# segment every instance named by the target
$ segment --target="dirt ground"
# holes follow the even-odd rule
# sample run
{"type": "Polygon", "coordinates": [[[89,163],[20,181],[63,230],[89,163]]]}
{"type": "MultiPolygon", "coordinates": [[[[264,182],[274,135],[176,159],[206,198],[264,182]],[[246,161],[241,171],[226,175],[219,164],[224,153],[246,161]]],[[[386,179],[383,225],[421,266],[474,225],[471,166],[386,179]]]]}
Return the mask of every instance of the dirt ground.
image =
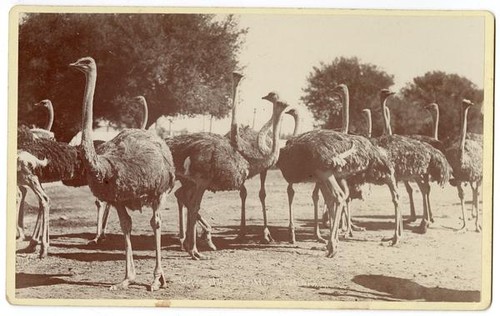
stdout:
{"type": "MultiPolygon", "coordinates": [[[[356,232],[353,238],[341,238],[338,254],[333,259],[325,257],[324,247],[313,239],[312,184],[297,184],[294,206],[297,244],[288,243],[288,213],[286,184],[278,171],[271,171],[267,179],[267,206],[271,233],[276,241],[270,244],[259,243],[262,224],[262,214],[258,197],[259,177],[248,181],[247,224],[250,232],[248,242],[234,242],[238,230],[240,211],[239,192],[206,193],[201,212],[213,225],[214,241],[220,250],[211,253],[201,245],[199,249],[209,256],[209,260],[191,261],[187,253],[181,252],[176,238],[178,221],[175,199],[171,194],[161,215],[163,219],[162,260],[164,270],[170,282],[168,288],[152,293],[146,290],[151,280],[154,266],[154,241],[149,222],[151,210],[132,213],[133,223],[132,240],[138,281],[127,290],[109,291],[109,286],[123,279],[125,268],[124,244],[115,210],[111,212],[107,239],[100,246],[88,247],[85,242],[95,234],[96,214],[93,200],[88,188],[71,188],[56,184],[45,185],[52,202],[50,226],[51,246],[48,259],[39,260],[36,254],[18,253],[16,263],[16,298],[130,299],[277,300],[399,301],[479,301],[481,285],[481,234],[474,232],[473,221],[468,221],[468,231],[461,233],[455,231],[460,225],[460,206],[455,188],[432,186],[431,197],[435,221],[425,235],[412,232],[418,223],[406,225],[402,241],[395,247],[381,241],[382,237],[392,237],[394,221],[392,205],[389,192],[385,187],[366,186],[365,200],[352,202],[353,216],[358,225],[366,228],[366,232],[356,232]]],[[[36,218],[34,197],[30,193],[25,221],[26,230],[30,235],[36,218]]],[[[408,199],[404,187],[400,185],[402,214],[409,215],[408,199]]],[[[415,185],[417,213],[421,214],[421,197],[415,185]]],[[[17,241],[17,249],[27,247],[28,241],[17,241]]],[[[471,199],[470,189],[466,188],[467,200],[471,199]]],[[[322,229],[323,235],[327,237],[327,229],[322,229]]]]}

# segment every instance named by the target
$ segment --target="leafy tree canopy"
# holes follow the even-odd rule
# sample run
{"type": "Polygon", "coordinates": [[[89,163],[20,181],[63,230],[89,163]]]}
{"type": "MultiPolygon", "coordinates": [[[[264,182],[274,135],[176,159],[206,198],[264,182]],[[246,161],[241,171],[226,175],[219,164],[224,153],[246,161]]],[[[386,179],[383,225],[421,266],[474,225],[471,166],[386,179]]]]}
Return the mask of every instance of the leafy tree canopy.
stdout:
{"type": "Polygon", "coordinates": [[[432,135],[431,126],[432,120],[430,116],[423,108],[424,105],[434,102],[439,105],[440,113],[439,138],[444,139],[457,136],[460,128],[460,117],[461,103],[464,98],[469,99],[477,105],[470,109],[468,117],[468,132],[482,133],[483,120],[482,116],[481,107],[483,99],[483,90],[477,88],[477,86],[468,79],[455,74],[450,74],[440,71],[434,71],[415,78],[402,89],[401,88],[400,99],[396,99],[395,103],[388,102],[395,117],[393,125],[394,131],[399,134],[419,134],[432,135]]]}
{"type": "Polygon", "coordinates": [[[315,119],[319,121],[323,128],[339,128],[342,122],[341,113],[341,105],[338,101],[333,93],[335,86],[342,83],[346,84],[349,89],[350,101],[350,130],[356,132],[363,133],[366,129],[366,124],[361,115],[362,109],[367,108],[371,108],[373,113],[372,117],[374,121],[373,128],[375,134],[382,129],[381,121],[381,117],[378,104],[378,94],[381,88],[388,88],[394,84],[393,80],[393,76],[388,74],[374,65],[360,62],[358,58],[354,57],[350,58],[341,57],[328,64],[320,63],[319,67],[314,67],[307,80],[308,84],[304,91],[305,95],[301,99],[304,104],[312,111],[315,119]]]}
{"type": "Polygon", "coordinates": [[[51,99],[55,109],[55,120],[53,129],[58,140],[69,140],[81,127],[81,105],[83,96],[84,76],[68,68],[68,64],[83,56],[92,56],[98,64],[98,75],[95,99],[94,117],[107,119],[119,126],[137,126],[142,117],[141,108],[130,101],[134,96],[145,95],[150,109],[149,123],[155,121],[160,115],[187,114],[209,114],[219,118],[225,116],[229,111],[231,73],[237,66],[237,58],[246,30],[239,29],[237,22],[231,15],[221,20],[207,14],[42,14],[29,14],[20,21],[19,40],[19,123],[43,125],[44,116],[32,109],[32,104],[42,99],[51,99]]]}

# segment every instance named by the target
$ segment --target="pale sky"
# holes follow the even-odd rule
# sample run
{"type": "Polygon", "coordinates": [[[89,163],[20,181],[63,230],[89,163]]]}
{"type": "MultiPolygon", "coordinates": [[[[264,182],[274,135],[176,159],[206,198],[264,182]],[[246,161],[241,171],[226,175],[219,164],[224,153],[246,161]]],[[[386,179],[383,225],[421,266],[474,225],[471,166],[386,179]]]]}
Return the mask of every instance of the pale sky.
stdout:
{"type": "MultiPolygon", "coordinates": [[[[314,66],[319,65],[320,61],[327,63],[338,57],[348,57],[357,56],[363,62],[375,64],[388,73],[394,75],[395,85],[391,88],[397,91],[416,76],[421,76],[428,71],[439,70],[467,77],[479,87],[483,88],[484,46],[484,22],[482,17],[448,17],[343,15],[308,15],[247,14],[238,16],[241,26],[248,28],[245,44],[240,55],[240,62],[245,76],[239,87],[239,123],[252,125],[253,112],[256,107],[256,129],[260,128],[271,115],[270,103],[260,98],[272,90],[276,91],[291,105],[298,105],[308,75],[314,66]]],[[[214,123],[214,132],[225,133],[229,128],[229,118],[214,123]]],[[[178,120],[174,124],[175,129],[195,124],[201,128],[200,119],[183,122],[178,120]]],[[[291,118],[286,118],[283,132],[291,131],[294,127],[291,118]]],[[[310,126],[313,120],[309,117],[304,120],[310,126]]]]}

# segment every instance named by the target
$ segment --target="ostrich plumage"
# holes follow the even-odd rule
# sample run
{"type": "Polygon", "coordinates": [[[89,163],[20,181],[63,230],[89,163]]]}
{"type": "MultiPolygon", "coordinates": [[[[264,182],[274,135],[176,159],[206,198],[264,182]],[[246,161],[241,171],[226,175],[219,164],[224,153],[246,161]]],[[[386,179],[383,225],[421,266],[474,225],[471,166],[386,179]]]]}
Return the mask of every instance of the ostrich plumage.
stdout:
{"type": "MultiPolygon", "coordinates": [[[[246,142],[240,136],[235,117],[236,103],[233,105],[231,137],[216,136],[209,133],[198,133],[185,136],[193,139],[188,145],[184,144],[183,154],[179,154],[174,150],[174,159],[178,167],[176,175],[183,185],[176,193],[181,205],[187,206],[188,211],[186,245],[191,256],[195,260],[202,257],[196,246],[196,223],[199,218],[199,211],[202,198],[206,190],[216,191],[223,190],[240,190],[240,195],[247,190],[243,189],[246,180],[251,174],[255,175],[259,171],[253,171],[251,165],[258,156],[252,156],[246,150],[246,142]]],[[[266,160],[268,165],[273,165],[277,160],[279,155],[278,140],[278,132],[282,116],[288,105],[280,100],[276,93],[269,93],[264,99],[273,103],[272,127],[273,134],[272,149],[267,155],[262,156],[261,160],[266,160]]],[[[241,77],[236,74],[233,86],[233,97],[236,93],[237,83],[241,77]]],[[[262,138],[267,136],[263,133],[258,133],[262,144],[262,138]]],[[[258,146],[256,143],[253,147],[258,146]]]]}
{"type": "MultiPolygon", "coordinates": [[[[330,228],[330,236],[327,247],[327,256],[332,258],[335,254],[338,242],[338,230],[340,215],[338,209],[347,199],[345,179],[353,176],[366,177],[374,177],[385,183],[391,188],[396,214],[398,213],[397,202],[398,198],[394,179],[392,176],[391,167],[384,156],[384,152],[377,148],[367,139],[363,137],[330,130],[315,130],[290,138],[282,150],[277,165],[280,169],[285,179],[289,184],[287,190],[289,198],[289,205],[290,219],[293,218],[292,205],[294,193],[292,184],[302,182],[317,182],[327,203],[331,221],[330,228]]],[[[393,239],[394,243],[398,240],[400,235],[396,229],[393,239]]],[[[290,220],[290,232],[294,231],[293,221],[290,220]]],[[[338,87],[346,94],[346,86],[342,85],[338,87]]],[[[317,219],[317,208],[315,208],[315,214],[317,219]]]]}
{"type": "Polygon", "coordinates": [[[164,195],[173,188],[175,179],[173,161],[171,153],[164,141],[155,135],[146,131],[137,129],[126,129],[119,133],[116,137],[100,146],[98,155],[93,144],[91,132],[92,128],[92,121],[93,99],[97,75],[97,67],[93,58],[85,57],[69,65],[85,74],[86,81],[83,104],[82,135],[83,161],[87,171],[88,185],[92,192],[98,199],[114,206],[118,214],[126,245],[126,271],[124,280],[112,286],[111,289],[126,288],[135,280],[135,269],[132,254],[131,235],[132,221],[127,209],[139,210],[144,206],[151,206],[153,213],[150,223],[155,235],[156,261],[153,280],[150,289],[156,290],[167,285],[161,263],[161,219],[158,211],[164,195]]]}
{"type": "Polygon", "coordinates": [[[463,182],[469,182],[472,192],[473,197],[472,210],[472,215],[475,219],[476,231],[481,231],[481,226],[479,222],[479,190],[482,183],[482,176],[483,172],[482,167],[483,150],[482,135],[477,134],[467,133],[467,116],[470,107],[474,105],[471,101],[465,99],[462,101],[461,118],[461,129],[459,139],[452,142],[445,152],[447,158],[453,169],[453,178],[450,182],[457,186],[458,194],[461,202],[462,220],[462,225],[461,230],[465,229],[466,225],[463,187],[462,186],[463,182]]]}
{"type": "Polygon", "coordinates": [[[384,121],[384,134],[377,138],[373,139],[374,143],[387,150],[389,160],[393,163],[395,170],[395,176],[397,181],[412,181],[417,183],[422,193],[424,214],[420,228],[425,233],[430,221],[430,215],[428,210],[430,203],[429,199],[430,187],[429,182],[434,181],[441,185],[447,182],[451,173],[451,169],[444,155],[438,150],[426,143],[407,137],[399,135],[392,135],[389,130],[390,120],[388,116],[390,112],[386,105],[387,98],[395,93],[383,88],[380,93],[380,99],[384,121]]]}

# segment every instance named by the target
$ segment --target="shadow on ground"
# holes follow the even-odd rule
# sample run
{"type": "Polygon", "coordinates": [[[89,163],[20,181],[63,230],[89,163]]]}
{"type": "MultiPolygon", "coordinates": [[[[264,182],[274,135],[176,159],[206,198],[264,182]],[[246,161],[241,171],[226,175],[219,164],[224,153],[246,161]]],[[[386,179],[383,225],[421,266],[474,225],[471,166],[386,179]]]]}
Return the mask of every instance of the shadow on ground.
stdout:
{"type": "Polygon", "coordinates": [[[389,294],[391,298],[406,300],[422,300],[430,302],[480,302],[480,291],[470,291],[456,290],[437,287],[433,288],[429,288],[421,285],[411,280],[400,278],[381,275],[357,275],[352,280],[353,282],[366,288],[380,292],[389,294]]]}

